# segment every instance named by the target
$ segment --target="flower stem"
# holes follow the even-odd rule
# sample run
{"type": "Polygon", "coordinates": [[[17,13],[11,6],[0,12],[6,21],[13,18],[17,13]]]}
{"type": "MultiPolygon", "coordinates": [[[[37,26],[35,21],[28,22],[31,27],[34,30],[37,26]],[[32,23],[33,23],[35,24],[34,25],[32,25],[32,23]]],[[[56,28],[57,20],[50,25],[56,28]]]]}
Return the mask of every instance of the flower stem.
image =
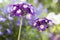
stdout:
{"type": "Polygon", "coordinates": [[[18,40],[22,39],[21,38],[20,35],[21,35],[22,23],[22,19],[21,17],[19,29],[18,40]]]}
{"type": "Polygon", "coordinates": [[[41,32],[40,35],[40,40],[44,40],[42,38],[41,32]]]}
{"type": "Polygon", "coordinates": [[[44,40],[42,38],[42,36],[41,32],[37,33],[39,34],[40,40],[44,40]]]}

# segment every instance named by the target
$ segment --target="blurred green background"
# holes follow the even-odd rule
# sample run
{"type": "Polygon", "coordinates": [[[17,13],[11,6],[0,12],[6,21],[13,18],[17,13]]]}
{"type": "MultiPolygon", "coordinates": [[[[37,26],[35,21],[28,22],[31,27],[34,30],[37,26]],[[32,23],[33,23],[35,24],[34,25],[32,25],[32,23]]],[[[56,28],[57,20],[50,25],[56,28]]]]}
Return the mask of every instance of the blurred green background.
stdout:
{"type": "MultiPolygon", "coordinates": [[[[17,37],[18,37],[19,23],[17,24],[17,22],[19,18],[16,17],[11,18],[8,16],[10,14],[8,13],[9,9],[7,10],[9,4],[20,3],[20,2],[27,2],[31,4],[35,7],[36,10],[36,13],[38,13],[39,14],[39,18],[44,18],[44,17],[47,17],[47,16],[50,12],[54,12],[55,13],[55,15],[57,15],[60,14],[60,0],[0,0],[0,40],[17,40],[17,37]],[[1,16],[3,16],[3,18],[1,18],[1,16]],[[4,20],[6,20],[5,22],[4,20]],[[2,19],[5,18],[5,19],[2,19]],[[3,21],[2,21],[3,20],[3,21]]],[[[21,30],[21,40],[60,40],[60,24],[55,24],[53,27],[50,27],[48,29],[46,29],[46,31],[41,32],[34,28],[31,27],[30,25],[26,25],[27,24],[27,21],[26,20],[24,20],[24,23],[25,25],[22,26],[22,30],[21,30]],[[59,36],[58,36],[59,35],[59,36]]],[[[54,17],[56,18],[57,16],[54,17]]],[[[51,15],[52,18],[52,15],[51,15]]],[[[60,17],[59,17],[60,18],[60,17]]],[[[60,20],[60,19],[59,19],[60,20]]],[[[57,22],[57,21],[56,21],[57,22]]],[[[59,21],[58,21],[59,22],[59,21]]]]}

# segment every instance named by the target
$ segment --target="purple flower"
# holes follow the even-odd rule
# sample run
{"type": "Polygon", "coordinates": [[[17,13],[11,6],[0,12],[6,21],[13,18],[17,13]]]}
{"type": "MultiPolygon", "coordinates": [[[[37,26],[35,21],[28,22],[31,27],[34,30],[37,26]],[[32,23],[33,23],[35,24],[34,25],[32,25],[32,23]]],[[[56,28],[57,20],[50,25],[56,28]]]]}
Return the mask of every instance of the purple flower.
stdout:
{"type": "Polygon", "coordinates": [[[43,9],[43,4],[41,2],[39,5],[40,10],[41,9],[43,9]]]}
{"type": "Polygon", "coordinates": [[[40,17],[43,12],[44,14],[48,12],[48,9],[43,7],[44,5],[41,3],[39,3],[38,7],[34,9],[36,14],[36,17],[39,18],[40,17]],[[37,15],[38,15],[38,16],[37,17],[37,15]]]}
{"type": "Polygon", "coordinates": [[[5,7],[0,10],[4,13],[1,13],[4,15],[9,13],[11,8],[11,7],[8,6],[10,5],[6,5],[5,7]]]}
{"type": "Polygon", "coordinates": [[[45,13],[49,12],[48,11],[48,9],[46,8],[42,11],[45,13]]]}
{"type": "Polygon", "coordinates": [[[6,29],[7,33],[8,34],[12,34],[12,30],[10,29],[6,29]]]}
{"type": "Polygon", "coordinates": [[[4,32],[0,31],[0,36],[4,34],[2,33],[4,32]]]}
{"type": "Polygon", "coordinates": [[[45,18],[39,19],[40,18],[36,19],[35,18],[33,25],[33,26],[39,30],[43,30],[41,31],[47,30],[45,29],[49,27],[48,23],[49,25],[49,22],[51,21],[45,18]]]}
{"type": "Polygon", "coordinates": [[[7,19],[1,16],[0,17],[0,22],[5,22],[6,20],[7,19]]]}
{"type": "Polygon", "coordinates": [[[11,16],[23,16],[27,14],[35,15],[34,14],[34,10],[32,5],[27,3],[22,3],[20,4],[14,4],[10,7],[12,7],[11,10],[11,16]]]}

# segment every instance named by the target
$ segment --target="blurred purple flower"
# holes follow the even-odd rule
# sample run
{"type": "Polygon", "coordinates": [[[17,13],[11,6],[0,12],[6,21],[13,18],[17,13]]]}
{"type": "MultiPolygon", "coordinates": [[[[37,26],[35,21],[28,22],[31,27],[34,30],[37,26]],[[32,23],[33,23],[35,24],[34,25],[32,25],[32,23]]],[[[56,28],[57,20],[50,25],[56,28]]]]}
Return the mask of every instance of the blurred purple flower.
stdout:
{"type": "Polygon", "coordinates": [[[48,11],[48,9],[46,8],[42,11],[45,13],[49,12],[48,11]]]}
{"type": "Polygon", "coordinates": [[[0,31],[0,36],[4,34],[2,33],[4,32],[0,31]]]}
{"type": "Polygon", "coordinates": [[[50,21],[50,20],[46,18],[43,18],[41,19],[38,18],[34,20],[33,26],[39,30],[39,31],[42,30],[42,31],[47,30],[45,29],[49,27],[50,24],[49,23],[50,21]],[[49,25],[48,25],[48,24],[49,24],[49,25]]]}
{"type": "Polygon", "coordinates": [[[0,22],[5,22],[6,20],[6,18],[3,18],[1,15],[0,18],[0,22]]]}
{"type": "Polygon", "coordinates": [[[19,4],[13,4],[12,7],[11,12],[11,16],[23,16],[27,14],[35,15],[34,14],[34,10],[32,5],[27,3],[23,3],[19,4]]]}
{"type": "Polygon", "coordinates": [[[42,10],[43,8],[43,4],[41,2],[38,7],[38,8],[42,10]]]}
{"type": "Polygon", "coordinates": [[[48,11],[48,9],[43,7],[43,5],[44,4],[40,3],[37,8],[34,9],[36,14],[36,17],[39,18],[40,17],[42,13],[47,13],[48,11]],[[37,15],[38,15],[38,16],[37,17],[37,15]]]}
{"type": "Polygon", "coordinates": [[[40,12],[41,13],[47,13],[48,11],[48,9],[43,7],[43,4],[41,2],[38,7],[38,9],[40,12]]]}
{"type": "Polygon", "coordinates": [[[37,27],[38,31],[43,30],[41,31],[45,31],[47,27],[47,25],[42,25],[44,24],[41,25],[37,27]]]}
{"type": "Polygon", "coordinates": [[[7,33],[8,34],[12,34],[12,30],[10,29],[6,29],[7,33]]]}
{"type": "Polygon", "coordinates": [[[6,5],[5,7],[1,9],[3,13],[2,14],[4,15],[9,13],[10,12],[10,8],[9,5],[6,5]]]}
{"type": "Polygon", "coordinates": [[[40,14],[41,16],[41,11],[39,10],[35,7],[34,9],[35,13],[35,18],[39,18],[40,14]],[[38,15],[38,16],[37,17],[37,15],[38,15]]]}

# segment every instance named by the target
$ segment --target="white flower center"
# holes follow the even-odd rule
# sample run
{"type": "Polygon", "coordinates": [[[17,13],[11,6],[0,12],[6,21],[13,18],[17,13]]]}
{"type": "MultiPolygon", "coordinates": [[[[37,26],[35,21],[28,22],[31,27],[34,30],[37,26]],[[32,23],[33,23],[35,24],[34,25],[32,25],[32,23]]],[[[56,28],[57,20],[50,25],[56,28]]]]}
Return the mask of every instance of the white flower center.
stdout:
{"type": "Polygon", "coordinates": [[[14,9],[12,10],[16,10],[16,6],[12,8],[14,9]]]}
{"type": "Polygon", "coordinates": [[[44,25],[40,25],[40,28],[43,29],[44,27],[44,25]]]}
{"type": "Polygon", "coordinates": [[[30,19],[31,18],[31,14],[27,14],[26,17],[30,19]]]}
{"type": "Polygon", "coordinates": [[[45,22],[48,22],[46,19],[45,22]]]}
{"type": "Polygon", "coordinates": [[[3,18],[0,18],[0,20],[3,20],[3,18]]]}
{"type": "Polygon", "coordinates": [[[39,21],[42,21],[42,19],[39,19],[39,21]]]}
{"type": "Polygon", "coordinates": [[[36,23],[32,24],[35,26],[36,26],[36,23]]]}
{"type": "Polygon", "coordinates": [[[32,14],[33,12],[33,10],[31,9],[32,14]]]}
{"type": "Polygon", "coordinates": [[[22,12],[21,11],[20,9],[18,10],[17,11],[18,14],[22,12]]]}
{"type": "Polygon", "coordinates": [[[29,7],[27,5],[23,5],[24,9],[25,8],[29,7]]]}

